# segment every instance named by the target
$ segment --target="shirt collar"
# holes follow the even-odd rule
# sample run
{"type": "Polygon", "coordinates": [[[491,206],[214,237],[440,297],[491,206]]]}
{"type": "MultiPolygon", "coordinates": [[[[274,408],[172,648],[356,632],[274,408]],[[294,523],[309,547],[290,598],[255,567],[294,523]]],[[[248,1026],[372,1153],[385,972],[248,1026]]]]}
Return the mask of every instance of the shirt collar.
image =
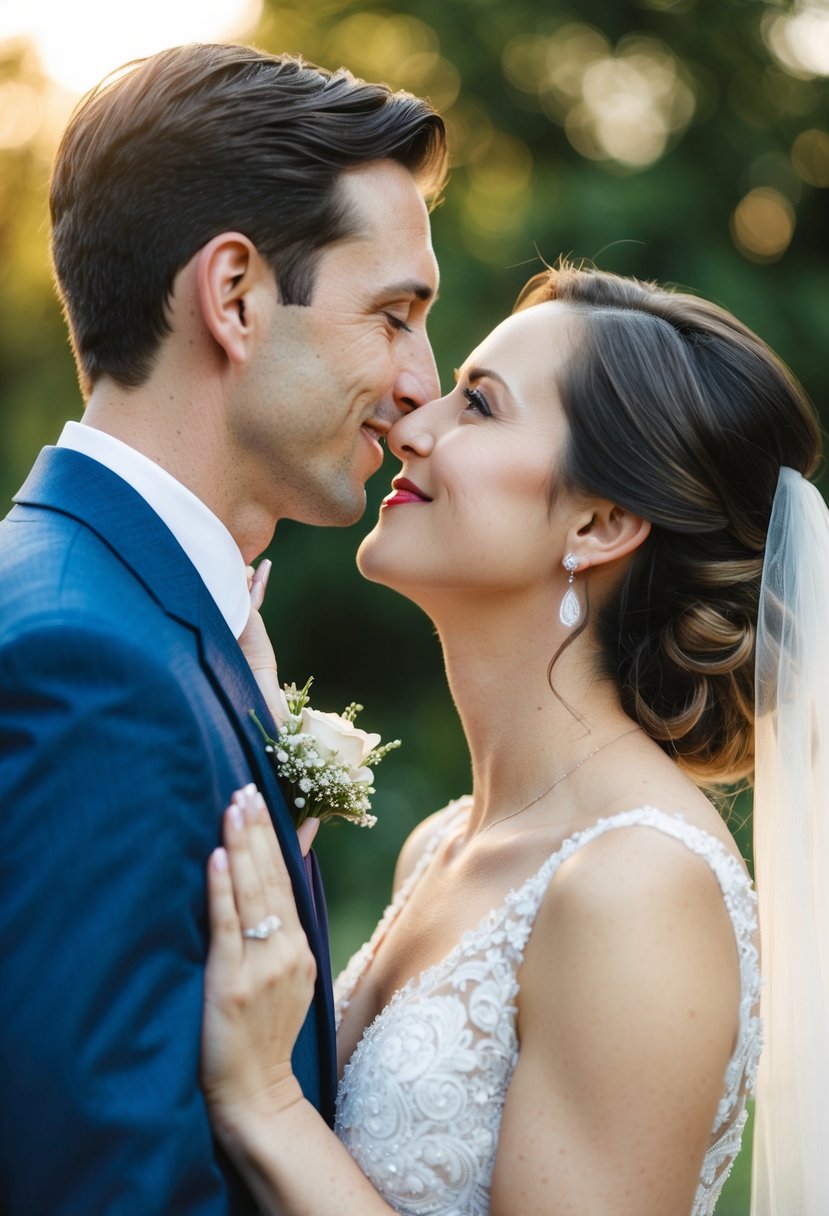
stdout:
{"type": "Polygon", "coordinates": [[[236,543],[224,524],[200,499],[169,473],[140,452],[112,436],[96,428],[73,421],[67,421],[56,446],[72,449],[97,461],[122,478],[144,499],[170,530],[196,569],[234,636],[238,639],[248,619],[250,604],[244,560],[236,543]]]}

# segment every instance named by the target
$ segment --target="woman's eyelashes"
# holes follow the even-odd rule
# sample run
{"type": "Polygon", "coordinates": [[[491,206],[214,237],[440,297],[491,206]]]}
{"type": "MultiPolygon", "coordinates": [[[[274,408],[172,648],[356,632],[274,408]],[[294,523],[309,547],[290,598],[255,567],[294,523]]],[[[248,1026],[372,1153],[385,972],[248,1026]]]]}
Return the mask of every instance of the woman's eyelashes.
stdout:
{"type": "Polygon", "coordinates": [[[491,411],[486,399],[479,389],[467,387],[462,388],[463,394],[468,404],[467,408],[475,411],[487,417],[491,417],[491,411]]]}

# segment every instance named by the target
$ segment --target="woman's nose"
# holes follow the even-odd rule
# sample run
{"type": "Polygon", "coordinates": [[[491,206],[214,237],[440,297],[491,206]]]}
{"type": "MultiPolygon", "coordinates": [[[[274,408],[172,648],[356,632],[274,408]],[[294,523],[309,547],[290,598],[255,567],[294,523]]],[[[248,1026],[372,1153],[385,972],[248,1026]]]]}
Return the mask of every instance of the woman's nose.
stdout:
{"type": "Polygon", "coordinates": [[[435,445],[436,435],[437,414],[434,408],[439,403],[434,401],[405,415],[392,425],[387,435],[387,446],[400,460],[412,455],[423,457],[430,455],[435,445]]]}

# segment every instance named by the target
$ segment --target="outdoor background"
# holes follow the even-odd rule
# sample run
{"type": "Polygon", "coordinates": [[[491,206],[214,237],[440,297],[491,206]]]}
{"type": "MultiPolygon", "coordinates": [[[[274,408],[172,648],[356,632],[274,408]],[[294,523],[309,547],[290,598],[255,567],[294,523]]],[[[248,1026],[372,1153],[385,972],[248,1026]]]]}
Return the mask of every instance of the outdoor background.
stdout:
{"type": "MultiPolygon", "coordinates": [[[[682,285],[721,302],[756,329],[789,362],[821,409],[827,397],[829,182],[829,0],[432,0],[384,5],[325,0],[147,0],[123,13],[109,0],[0,0],[0,498],[7,504],[43,443],[54,442],[64,419],[81,413],[72,360],[50,281],[46,195],[49,159],[76,97],[114,66],[167,45],[192,40],[247,41],[271,51],[294,51],[333,69],[343,62],[358,74],[429,96],[447,118],[454,166],[445,202],[432,217],[443,282],[431,329],[442,379],[508,310],[526,277],[563,252],[612,270],[682,285]]],[[[315,705],[334,710],[357,698],[366,705],[361,724],[405,741],[378,772],[377,826],[370,835],[345,826],[324,829],[318,847],[328,884],[335,966],[360,944],[385,905],[396,851],[416,820],[468,789],[468,764],[431,627],[419,611],[386,590],[360,583],[352,556],[394,474],[391,457],[369,486],[367,519],[351,529],[323,531],[283,523],[269,552],[276,564],[265,612],[276,640],[283,679],[316,678],[315,705]]],[[[718,1209],[720,1216],[747,1216],[749,1151],[745,1151],[718,1209]]],[[[750,856],[749,803],[737,801],[734,822],[746,856],[750,856]]]]}

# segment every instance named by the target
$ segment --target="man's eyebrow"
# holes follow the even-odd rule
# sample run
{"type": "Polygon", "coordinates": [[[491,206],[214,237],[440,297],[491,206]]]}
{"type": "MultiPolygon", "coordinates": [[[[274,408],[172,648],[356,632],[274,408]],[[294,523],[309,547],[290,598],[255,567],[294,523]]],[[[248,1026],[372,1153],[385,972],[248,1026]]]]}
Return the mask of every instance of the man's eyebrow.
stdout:
{"type": "Polygon", "coordinates": [[[384,287],[378,294],[378,298],[395,299],[408,296],[412,296],[424,302],[437,300],[437,293],[424,282],[416,280],[405,280],[384,287]]]}

